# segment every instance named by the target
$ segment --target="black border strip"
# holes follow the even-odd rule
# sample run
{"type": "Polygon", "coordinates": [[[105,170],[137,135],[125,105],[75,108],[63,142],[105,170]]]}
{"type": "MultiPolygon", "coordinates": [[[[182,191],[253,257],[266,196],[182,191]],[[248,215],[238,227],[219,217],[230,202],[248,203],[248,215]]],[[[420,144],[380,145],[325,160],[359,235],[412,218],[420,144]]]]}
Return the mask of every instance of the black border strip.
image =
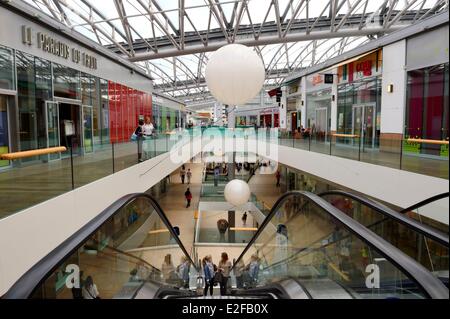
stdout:
{"type": "Polygon", "coordinates": [[[431,203],[438,200],[449,197],[450,193],[448,192],[440,194],[439,194],[422,201],[404,209],[399,212],[402,214],[404,214],[410,211],[412,211],[416,209],[431,203]]]}
{"type": "Polygon", "coordinates": [[[403,214],[393,210],[386,206],[378,202],[358,195],[353,193],[337,190],[332,191],[327,191],[319,194],[318,196],[322,197],[329,196],[341,196],[350,198],[356,201],[361,204],[366,206],[372,209],[390,219],[392,219],[423,235],[428,238],[432,239],[440,244],[449,247],[449,236],[427,225],[421,223],[413,219],[407,217],[403,214]]]}
{"type": "Polygon", "coordinates": [[[63,263],[65,259],[73,253],[84,244],[85,240],[94,234],[108,219],[114,215],[124,207],[133,201],[138,198],[146,198],[149,202],[170,232],[185,255],[198,272],[199,271],[186,250],[160,206],[153,197],[145,193],[136,193],[126,195],[119,199],[103,211],[38,262],[21,277],[16,282],[2,297],[2,299],[24,299],[29,298],[41,283],[46,280],[55,269],[63,263]]]}
{"type": "Polygon", "coordinates": [[[336,221],[340,223],[349,231],[376,251],[394,265],[400,269],[403,273],[414,281],[427,297],[435,299],[449,299],[449,290],[443,283],[424,267],[413,259],[353,219],[345,214],[317,195],[308,192],[300,191],[291,191],[282,195],[273,206],[271,211],[265,219],[258,230],[237,260],[233,267],[239,262],[258,238],[265,228],[285,202],[289,196],[299,196],[314,204],[328,214],[336,221]]]}

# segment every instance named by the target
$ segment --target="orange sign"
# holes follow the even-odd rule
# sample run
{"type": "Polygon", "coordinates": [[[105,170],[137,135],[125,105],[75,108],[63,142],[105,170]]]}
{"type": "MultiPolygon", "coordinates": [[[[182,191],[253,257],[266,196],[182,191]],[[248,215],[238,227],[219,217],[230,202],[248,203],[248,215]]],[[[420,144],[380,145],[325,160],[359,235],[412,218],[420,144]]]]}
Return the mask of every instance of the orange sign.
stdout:
{"type": "Polygon", "coordinates": [[[313,85],[317,85],[322,83],[324,82],[323,80],[323,76],[321,74],[317,74],[315,75],[314,75],[312,79],[312,83],[313,85]]]}

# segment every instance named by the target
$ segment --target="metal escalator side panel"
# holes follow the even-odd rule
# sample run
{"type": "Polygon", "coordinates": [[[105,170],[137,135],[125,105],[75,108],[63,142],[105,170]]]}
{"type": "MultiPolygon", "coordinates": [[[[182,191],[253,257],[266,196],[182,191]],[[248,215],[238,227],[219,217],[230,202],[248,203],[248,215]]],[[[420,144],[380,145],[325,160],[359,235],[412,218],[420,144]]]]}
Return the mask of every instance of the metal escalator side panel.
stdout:
{"type": "Polygon", "coordinates": [[[337,283],[331,280],[326,278],[321,279],[307,280],[303,280],[299,281],[303,287],[308,293],[311,297],[311,299],[354,299],[353,295],[349,293],[346,289],[337,283]]]}
{"type": "MultiPolygon", "coordinates": [[[[108,245],[109,240],[120,242],[121,237],[130,235],[126,232],[131,229],[131,236],[140,230],[140,226],[149,218],[155,215],[158,222],[164,229],[158,230],[168,235],[173,246],[190,266],[186,267],[189,271],[190,267],[196,267],[158,203],[150,195],[137,193],[124,196],[105,209],[91,221],[57,247],[45,257],[39,261],[17,281],[2,298],[9,299],[21,299],[30,298],[41,285],[45,284],[47,279],[53,276],[58,279],[60,288],[64,286],[64,282],[70,274],[60,269],[75,253],[79,255],[82,248],[85,263],[90,270],[89,262],[100,262],[105,267],[113,261],[118,263],[117,273],[120,277],[119,283],[130,281],[152,279],[159,280],[163,275],[160,270],[134,254],[136,252],[125,252],[108,245]],[[135,204],[141,204],[140,212],[136,212],[135,204]],[[107,226],[114,229],[106,236],[108,229],[103,229],[107,226]],[[97,241],[94,237],[102,237],[106,237],[101,241],[97,241]],[[118,232],[114,228],[117,223],[118,232]],[[130,275],[130,279],[123,279],[130,275]]],[[[132,284],[127,291],[125,286],[116,288],[115,294],[111,291],[111,297],[120,296],[121,289],[129,294],[132,284]]]]}
{"type": "Polygon", "coordinates": [[[323,198],[327,196],[331,196],[336,195],[350,198],[372,209],[388,218],[396,221],[434,241],[435,241],[442,245],[449,246],[449,236],[429,226],[419,222],[413,219],[409,218],[403,214],[396,211],[378,202],[364,197],[359,195],[344,191],[337,190],[333,191],[326,191],[318,195],[323,198]]]}

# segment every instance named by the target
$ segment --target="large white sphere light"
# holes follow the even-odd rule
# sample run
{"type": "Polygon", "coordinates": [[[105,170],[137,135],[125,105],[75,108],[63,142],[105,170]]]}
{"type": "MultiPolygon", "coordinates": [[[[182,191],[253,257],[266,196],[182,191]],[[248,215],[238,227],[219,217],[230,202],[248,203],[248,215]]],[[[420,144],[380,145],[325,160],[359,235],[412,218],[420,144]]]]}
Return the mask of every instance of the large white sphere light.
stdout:
{"type": "Polygon", "coordinates": [[[239,206],[243,205],[247,203],[250,197],[250,189],[248,184],[241,180],[235,179],[227,183],[224,190],[224,194],[226,201],[234,206],[239,206]]]}
{"type": "Polygon", "coordinates": [[[206,79],[207,85],[211,93],[219,102],[229,105],[242,105],[246,103],[256,96],[261,90],[263,86],[265,78],[265,68],[261,59],[252,48],[238,44],[231,44],[222,47],[211,56],[206,67],[206,79]]]}

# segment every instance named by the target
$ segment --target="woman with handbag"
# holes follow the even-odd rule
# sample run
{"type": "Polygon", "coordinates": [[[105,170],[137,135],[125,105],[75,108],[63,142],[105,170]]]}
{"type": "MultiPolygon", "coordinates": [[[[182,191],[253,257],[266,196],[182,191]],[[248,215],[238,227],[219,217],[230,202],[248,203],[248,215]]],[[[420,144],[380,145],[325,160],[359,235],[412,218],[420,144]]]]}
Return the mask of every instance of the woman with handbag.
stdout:
{"type": "Polygon", "coordinates": [[[220,283],[220,292],[221,296],[226,295],[227,287],[230,271],[232,266],[230,261],[228,260],[228,256],[226,252],[221,253],[221,259],[218,266],[218,270],[222,277],[220,283]]]}

